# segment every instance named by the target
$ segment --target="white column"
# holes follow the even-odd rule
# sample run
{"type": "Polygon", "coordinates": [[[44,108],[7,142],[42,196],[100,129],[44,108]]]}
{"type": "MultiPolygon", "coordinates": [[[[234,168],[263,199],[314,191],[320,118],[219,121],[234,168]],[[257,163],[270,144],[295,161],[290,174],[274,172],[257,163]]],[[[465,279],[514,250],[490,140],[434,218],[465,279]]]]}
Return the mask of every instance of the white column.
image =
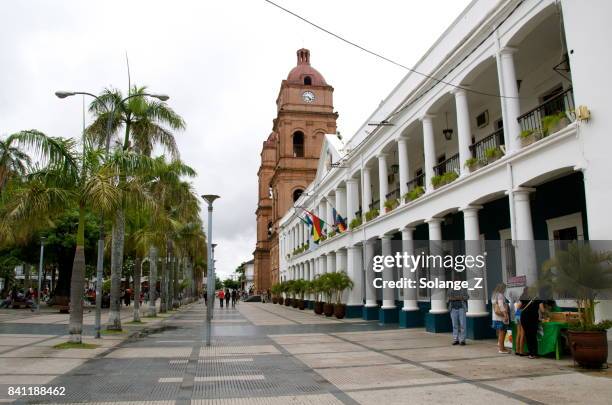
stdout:
{"type": "Polygon", "coordinates": [[[319,274],[323,274],[327,273],[326,265],[327,263],[326,255],[324,254],[322,254],[319,258],[319,274]]]}
{"type": "MultiPolygon", "coordinates": [[[[404,290],[404,302],[402,310],[405,311],[415,311],[419,310],[417,302],[417,288],[410,288],[406,287],[404,290]]],[[[402,229],[402,244],[403,252],[407,253],[409,256],[414,255],[414,241],[413,236],[414,228],[408,227],[402,229]]],[[[403,267],[403,277],[409,280],[417,280],[417,273],[418,269],[412,269],[408,267],[403,267]]]]}
{"type": "Polygon", "coordinates": [[[348,305],[363,305],[362,291],[363,287],[362,247],[360,246],[349,246],[347,249],[347,274],[352,280],[354,285],[353,289],[349,292],[348,305]]]}
{"type": "MultiPolygon", "coordinates": [[[[469,206],[462,209],[464,218],[465,252],[466,256],[476,257],[482,254],[479,225],[478,212],[481,206],[469,206]]],[[[486,301],[484,284],[482,289],[475,289],[468,291],[469,295],[467,316],[481,316],[488,315],[486,308],[486,301]]],[[[484,279],[484,268],[480,268],[473,266],[466,269],[466,278],[469,283],[469,287],[474,287],[476,284],[476,278],[484,279]]]]}
{"type": "Polygon", "coordinates": [[[519,137],[521,130],[517,119],[520,115],[520,109],[519,94],[513,55],[518,49],[507,47],[499,51],[498,76],[501,81],[499,85],[504,97],[500,101],[505,104],[503,119],[505,132],[504,133],[505,142],[508,154],[513,153],[520,149],[520,141],[519,137]]]}
{"type": "MultiPolygon", "coordinates": [[[[324,199],[319,203],[319,217],[322,221],[326,221],[327,219],[326,209],[327,205],[327,201],[324,199]]],[[[326,227],[325,223],[324,225],[323,223],[321,227],[322,231],[325,231],[326,227]]]]}
{"type": "Polygon", "coordinates": [[[330,195],[327,196],[326,218],[326,222],[327,234],[329,234],[333,229],[334,220],[333,215],[333,211],[335,204],[335,198],[330,195]]]}
{"type": "MultiPolygon", "coordinates": [[[[345,249],[341,249],[336,252],[336,272],[342,272],[348,275],[347,270],[347,252],[345,249]]],[[[345,291],[342,296],[342,302],[346,304],[348,297],[348,291],[345,291]]]]}
{"type": "Polygon", "coordinates": [[[362,194],[363,198],[362,203],[362,214],[365,214],[365,212],[369,211],[369,207],[372,202],[370,169],[368,166],[364,166],[362,171],[363,181],[363,187],[362,194]]]}
{"type": "Polygon", "coordinates": [[[399,168],[400,195],[400,200],[403,205],[404,200],[403,196],[408,192],[407,183],[410,180],[409,175],[409,163],[407,145],[407,139],[403,137],[399,137],[397,141],[398,152],[399,168]]]}
{"type": "Polygon", "coordinates": [[[358,184],[356,179],[351,178],[351,179],[346,180],[346,203],[347,227],[355,217],[355,213],[358,208],[358,184]]]}
{"type": "Polygon", "coordinates": [[[421,118],[423,130],[424,163],[425,184],[425,188],[428,193],[434,190],[431,180],[434,176],[434,167],[436,163],[435,143],[432,118],[432,115],[426,115],[421,118]]]}
{"type": "Polygon", "coordinates": [[[382,215],[386,211],[384,206],[388,192],[388,182],[387,163],[386,159],[387,155],[385,153],[381,153],[378,155],[379,177],[379,210],[382,215]]]}
{"type": "Polygon", "coordinates": [[[336,197],[335,199],[336,209],[339,215],[346,219],[347,216],[347,209],[346,211],[347,203],[347,198],[346,189],[343,187],[340,187],[336,188],[336,197]]]}
{"type": "MultiPolygon", "coordinates": [[[[430,255],[441,255],[442,253],[441,245],[442,239],[442,234],[441,227],[442,219],[438,218],[432,218],[427,221],[429,230],[430,250],[430,255]]],[[[448,312],[446,300],[446,289],[442,288],[437,288],[432,290],[431,299],[431,308],[430,313],[435,314],[445,313],[448,312]]],[[[431,279],[438,278],[439,281],[445,281],[445,272],[444,268],[430,268],[431,279]]]]}
{"type": "Polygon", "coordinates": [[[528,286],[534,286],[537,280],[537,267],[535,251],[535,245],[533,229],[529,194],[536,190],[531,188],[519,188],[514,190],[513,194],[514,202],[515,224],[516,229],[515,236],[516,237],[515,246],[516,263],[517,275],[526,275],[526,281],[528,286]]]}
{"type": "Polygon", "coordinates": [[[373,283],[374,278],[377,276],[373,270],[372,266],[373,262],[373,258],[375,254],[376,240],[369,240],[365,242],[365,264],[364,262],[366,277],[366,284],[365,288],[366,296],[366,307],[377,307],[376,289],[373,283]]]}
{"type": "Polygon", "coordinates": [[[469,109],[466,91],[462,88],[457,88],[453,91],[455,97],[457,122],[458,138],[458,145],[460,169],[461,176],[467,175],[469,171],[465,164],[465,163],[471,156],[470,146],[471,142],[471,130],[469,109]]]}
{"type": "MultiPolygon", "coordinates": [[[[395,308],[395,294],[394,289],[390,288],[383,288],[383,294],[382,309],[391,309],[395,308]]],[[[383,235],[381,238],[381,242],[382,246],[381,251],[383,257],[393,256],[392,249],[392,237],[389,235],[383,235]]],[[[385,267],[382,273],[383,281],[390,281],[394,280],[394,267],[389,267],[385,267]]]]}
{"type": "Polygon", "coordinates": [[[326,268],[328,273],[331,273],[336,272],[336,256],[335,252],[329,252],[327,255],[326,268]]]}

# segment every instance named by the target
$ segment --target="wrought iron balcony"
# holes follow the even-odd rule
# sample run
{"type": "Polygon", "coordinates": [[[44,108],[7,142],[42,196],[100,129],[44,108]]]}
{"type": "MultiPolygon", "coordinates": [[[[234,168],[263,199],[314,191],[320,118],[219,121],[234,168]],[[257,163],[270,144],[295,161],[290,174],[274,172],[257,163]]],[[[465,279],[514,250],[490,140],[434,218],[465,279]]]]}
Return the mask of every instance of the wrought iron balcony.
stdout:
{"type": "Polygon", "coordinates": [[[369,210],[378,209],[380,204],[380,200],[376,200],[369,204],[369,210]]]}
{"type": "Polygon", "coordinates": [[[560,112],[569,121],[575,121],[575,107],[572,87],[549,99],[533,109],[518,117],[518,121],[524,134],[538,133],[542,138],[561,128],[553,128],[547,127],[545,120],[546,117],[560,116],[560,112]]]}
{"type": "Polygon", "coordinates": [[[424,187],[425,181],[425,177],[424,173],[419,175],[414,177],[414,178],[407,182],[407,191],[409,192],[415,188],[421,186],[419,187],[424,187]]]}
{"type": "Polygon", "coordinates": [[[497,148],[504,145],[504,133],[503,128],[498,130],[478,141],[471,145],[470,144],[470,148],[472,156],[480,161],[486,161],[486,151],[492,149],[497,148]]]}
{"type": "Polygon", "coordinates": [[[390,192],[391,193],[386,194],[386,200],[395,199],[399,199],[400,197],[400,189],[398,188],[395,189],[390,192]]]}
{"type": "Polygon", "coordinates": [[[437,176],[441,176],[445,173],[450,172],[454,172],[459,173],[460,169],[459,154],[457,153],[435,166],[434,167],[434,174],[437,176]]]}

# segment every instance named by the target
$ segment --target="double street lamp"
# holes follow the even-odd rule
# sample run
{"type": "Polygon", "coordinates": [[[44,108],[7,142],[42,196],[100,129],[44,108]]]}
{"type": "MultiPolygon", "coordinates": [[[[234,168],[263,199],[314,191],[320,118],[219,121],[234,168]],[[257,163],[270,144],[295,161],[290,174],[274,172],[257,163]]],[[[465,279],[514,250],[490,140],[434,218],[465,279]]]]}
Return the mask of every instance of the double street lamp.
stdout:
{"type": "MultiPolygon", "coordinates": [[[[61,99],[76,95],[86,95],[94,98],[103,106],[109,116],[107,121],[105,139],[106,143],[105,148],[107,158],[110,148],[110,141],[112,133],[112,125],[116,111],[125,101],[135,97],[150,97],[165,101],[169,99],[168,95],[162,94],[142,93],[129,95],[121,100],[113,106],[111,111],[106,103],[98,96],[92,93],[80,91],[56,91],[55,95],[61,99]]],[[[104,256],[104,225],[103,216],[101,213],[100,218],[96,276],[96,302],[95,325],[95,338],[101,338],[101,317],[102,295],[103,264],[104,256]]]]}
{"type": "Polygon", "coordinates": [[[206,329],[206,346],[211,346],[211,331],[214,303],[215,281],[214,268],[213,251],[212,224],[213,202],[220,197],[216,195],[203,195],[201,196],[208,205],[208,221],[207,262],[207,306],[206,329]]]}

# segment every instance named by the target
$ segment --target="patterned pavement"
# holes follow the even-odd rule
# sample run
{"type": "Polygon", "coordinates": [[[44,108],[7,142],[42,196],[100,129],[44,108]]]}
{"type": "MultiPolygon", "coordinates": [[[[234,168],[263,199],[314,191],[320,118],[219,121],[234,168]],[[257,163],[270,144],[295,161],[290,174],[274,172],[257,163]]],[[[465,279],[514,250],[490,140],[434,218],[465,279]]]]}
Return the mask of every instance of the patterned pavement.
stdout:
{"type": "Polygon", "coordinates": [[[538,359],[534,360],[497,354],[493,341],[468,342],[466,347],[450,346],[450,335],[430,334],[421,329],[399,329],[393,326],[381,327],[376,322],[331,319],[279,305],[256,303],[239,303],[237,309],[216,308],[212,331],[214,345],[207,347],[203,344],[205,308],[202,304],[189,305],[165,318],[150,321],[145,327],[131,328],[131,333],[104,337],[101,341],[87,340],[102,346],[92,350],[75,349],[59,350],[51,346],[65,340],[66,317],[58,314],[33,315],[14,311],[0,314],[0,402],[26,403],[201,404],[410,404],[417,403],[470,404],[482,401],[501,403],[575,403],[608,404],[612,395],[612,371],[581,371],[573,367],[571,360],[538,359]],[[38,384],[66,387],[66,396],[7,397],[7,388],[15,384],[38,384]]]}

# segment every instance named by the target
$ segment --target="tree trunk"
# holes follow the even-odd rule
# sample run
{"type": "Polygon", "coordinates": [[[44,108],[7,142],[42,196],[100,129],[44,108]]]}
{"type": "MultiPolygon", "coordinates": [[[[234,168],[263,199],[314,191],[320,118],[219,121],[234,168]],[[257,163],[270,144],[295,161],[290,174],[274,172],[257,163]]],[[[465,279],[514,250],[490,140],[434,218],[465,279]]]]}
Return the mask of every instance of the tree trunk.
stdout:
{"type": "Polygon", "coordinates": [[[115,218],[112,230],[111,261],[111,279],[110,306],[109,317],[107,327],[108,330],[122,330],[120,313],[121,309],[121,298],[120,294],[121,284],[121,279],[123,264],[123,255],[125,232],[125,217],[123,209],[119,208],[115,215],[115,218]]]}
{"type": "Polygon", "coordinates": [[[161,264],[160,287],[160,313],[166,313],[167,294],[166,281],[167,275],[166,262],[166,258],[162,258],[161,264]]]}
{"type": "Polygon", "coordinates": [[[84,205],[79,206],[79,220],[77,234],[76,246],[72,270],[70,293],[70,308],[69,327],[70,341],[74,343],[82,343],[83,315],[83,300],[84,282],[85,268],[84,237],[84,222],[85,214],[84,205]]]}
{"type": "Polygon", "coordinates": [[[30,274],[30,265],[27,263],[23,262],[22,264],[22,268],[24,276],[24,286],[25,290],[29,289],[31,287],[30,274]]]}
{"type": "Polygon", "coordinates": [[[142,259],[138,257],[135,259],[134,278],[134,305],[133,322],[140,322],[140,303],[141,285],[142,263],[142,259]]]}
{"type": "Polygon", "coordinates": [[[150,246],[149,251],[149,264],[150,268],[149,273],[149,306],[147,315],[152,317],[156,316],[156,307],[157,293],[156,289],[157,283],[157,248],[153,246],[150,246]]]}
{"type": "Polygon", "coordinates": [[[173,308],[178,308],[180,305],[178,298],[179,293],[178,288],[179,288],[178,283],[179,273],[178,268],[179,264],[178,262],[178,258],[179,257],[175,258],[172,265],[173,265],[173,308]]]}

